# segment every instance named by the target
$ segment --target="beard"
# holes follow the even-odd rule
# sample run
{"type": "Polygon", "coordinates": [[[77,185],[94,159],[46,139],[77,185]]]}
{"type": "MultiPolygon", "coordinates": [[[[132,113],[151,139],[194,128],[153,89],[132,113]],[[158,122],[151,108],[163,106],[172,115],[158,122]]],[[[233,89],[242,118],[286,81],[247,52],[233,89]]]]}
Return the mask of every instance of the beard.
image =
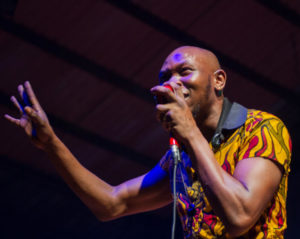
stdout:
{"type": "Polygon", "coordinates": [[[206,119],[209,114],[210,108],[211,110],[212,100],[212,94],[213,90],[212,87],[211,76],[209,75],[207,79],[207,86],[206,84],[204,95],[200,103],[199,101],[192,109],[192,114],[194,118],[197,123],[201,123],[202,121],[206,119]]]}

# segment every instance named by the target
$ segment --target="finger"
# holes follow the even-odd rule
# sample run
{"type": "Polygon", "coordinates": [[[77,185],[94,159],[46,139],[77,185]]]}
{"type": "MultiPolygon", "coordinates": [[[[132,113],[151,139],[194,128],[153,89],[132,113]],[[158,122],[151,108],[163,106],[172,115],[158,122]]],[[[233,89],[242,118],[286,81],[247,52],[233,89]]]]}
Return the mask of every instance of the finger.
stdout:
{"type": "Polygon", "coordinates": [[[23,91],[23,101],[26,106],[32,106],[32,105],[30,101],[27,93],[25,92],[27,91],[23,91]]]}
{"type": "Polygon", "coordinates": [[[20,120],[12,117],[10,115],[6,114],[3,116],[9,121],[14,124],[18,126],[20,126],[20,120]]]}
{"type": "Polygon", "coordinates": [[[161,122],[170,122],[172,120],[171,116],[171,112],[169,110],[168,105],[160,104],[156,106],[157,110],[157,119],[161,122]]]}
{"type": "Polygon", "coordinates": [[[40,109],[41,107],[30,84],[29,81],[27,81],[24,83],[25,89],[26,91],[33,108],[36,110],[40,109]]]}
{"type": "Polygon", "coordinates": [[[23,85],[19,85],[18,88],[19,93],[22,99],[24,104],[27,106],[32,106],[32,105],[27,93],[26,92],[23,85]]]}
{"type": "Polygon", "coordinates": [[[169,89],[163,86],[156,86],[152,88],[150,89],[152,90],[150,90],[152,94],[156,95],[159,100],[159,97],[163,97],[168,101],[166,102],[171,102],[176,101],[176,97],[174,93],[169,89]]]}
{"type": "Polygon", "coordinates": [[[176,90],[179,90],[177,89],[181,87],[176,83],[175,82],[171,82],[167,84],[170,86],[171,86],[173,92],[175,93],[176,90]]]}
{"type": "Polygon", "coordinates": [[[156,107],[157,111],[162,112],[160,113],[165,113],[170,110],[169,104],[157,104],[156,107]]]}
{"type": "Polygon", "coordinates": [[[170,86],[171,86],[175,95],[181,97],[179,98],[184,99],[184,93],[183,95],[182,87],[177,84],[174,82],[170,82],[170,86]]]}
{"type": "Polygon", "coordinates": [[[23,101],[23,95],[24,89],[23,85],[18,85],[18,88],[17,88],[20,96],[23,101]]]}
{"type": "Polygon", "coordinates": [[[41,119],[37,113],[34,109],[28,106],[27,105],[24,109],[26,113],[32,121],[34,123],[40,125],[42,124],[42,120],[41,119]]]}
{"type": "Polygon", "coordinates": [[[25,113],[24,108],[22,106],[14,96],[13,95],[10,99],[17,109],[19,110],[20,114],[21,114],[25,113]]]}

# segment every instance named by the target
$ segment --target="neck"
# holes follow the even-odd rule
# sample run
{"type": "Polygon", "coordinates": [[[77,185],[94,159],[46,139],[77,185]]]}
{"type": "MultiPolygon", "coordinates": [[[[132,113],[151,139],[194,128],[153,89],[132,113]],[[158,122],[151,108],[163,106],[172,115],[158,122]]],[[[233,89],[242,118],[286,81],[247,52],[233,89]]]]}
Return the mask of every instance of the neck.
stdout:
{"type": "Polygon", "coordinates": [[[203,135],[206,139],[209,143],[210,142],[216,130],[222,111],[223,101],[224,101],[223,96],[221,99],[217,99],[210,107],[210,109],[208,113],[207,112],[206,117],[204,117],[200,120],[196,120],[200,123],[197,123],[197,124],[201,131],[203,135]]]}

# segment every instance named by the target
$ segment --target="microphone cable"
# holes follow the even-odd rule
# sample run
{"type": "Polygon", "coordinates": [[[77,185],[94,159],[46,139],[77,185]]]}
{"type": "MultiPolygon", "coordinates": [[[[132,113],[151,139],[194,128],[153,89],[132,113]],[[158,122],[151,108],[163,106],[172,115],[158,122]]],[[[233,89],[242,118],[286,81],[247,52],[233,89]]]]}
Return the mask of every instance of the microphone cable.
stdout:
{"type": "Polygon", "coordinates": [[[172,230],[171,239],[175,239],[176,218],[176,211],[177,199],[176,184],[176,180],[178,163],[181,161],[181,156],[179,146],[176,140],[172,136],[170,139],[170,144],[172,155],[173,160],[174,164],[173,171],[173,212],[172,226],[172,230]]]}
{"type": "MultiPolygon", "coordinates": [[[[173,135],[171,135],[169,143],[172,155],[173,163],[174,161],[173,174],[173,186],[172,184],[173,192],[173,208],[172,212],[173,216],[172,221],[172,228],[171,239],[175,239],[176,219],[176,209],[177,201],[176,182],[176,178],[178,163],[181,162],[181,156],[180,152],[179,145],[176,139],[171,136],[173,135]]],[[[156,104],[161,103],[167,103],[167,101],[165,98],[158,96],[159,97],[155,97],[155,100],[156,104]]],[[[174,89],[169,85],[164,85],[165,88],[167,88],[173,92],[174,92],[174,89]]]]}

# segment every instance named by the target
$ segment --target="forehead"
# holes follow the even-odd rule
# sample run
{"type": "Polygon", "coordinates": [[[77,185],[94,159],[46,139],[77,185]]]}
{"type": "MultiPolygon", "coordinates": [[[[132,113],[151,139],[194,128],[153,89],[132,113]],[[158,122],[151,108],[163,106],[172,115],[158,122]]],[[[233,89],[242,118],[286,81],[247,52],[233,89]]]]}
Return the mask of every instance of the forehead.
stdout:
{"type": "Polygon", "coordinates": [[[196,66],[198,62],[197,61],[197,57],[195,53],[188,51],[176,51],[172,53],[171,53],[164,62],[162,68],[162,70],[169,69],[171,69],[179,65],[185,64],[194,65],[196,66]]]}

